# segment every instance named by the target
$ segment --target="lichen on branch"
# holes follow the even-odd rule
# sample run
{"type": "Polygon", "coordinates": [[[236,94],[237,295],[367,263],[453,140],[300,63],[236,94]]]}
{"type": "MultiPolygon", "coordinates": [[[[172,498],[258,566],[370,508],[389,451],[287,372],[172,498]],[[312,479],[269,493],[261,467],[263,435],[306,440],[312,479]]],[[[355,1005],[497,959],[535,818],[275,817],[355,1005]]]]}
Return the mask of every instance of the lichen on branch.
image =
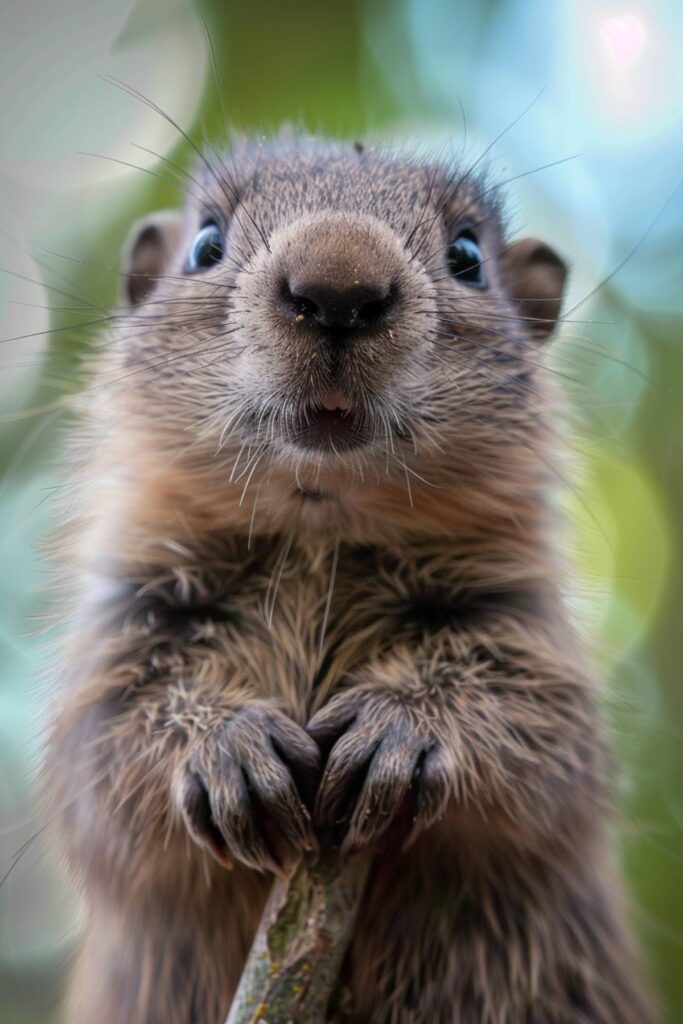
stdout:
{"type": "Polygon", "coordinates": [[[229,1014],[226,1024],[321,1024],[325,1021],[329,1002],[337,983],[342,959],[350,938],[369,867],[368,859],[357,856],[341,862],[336,855],[327,854],[313,867],[301,863],[289,878],[276,880],[266,905],[229,1014]]]}

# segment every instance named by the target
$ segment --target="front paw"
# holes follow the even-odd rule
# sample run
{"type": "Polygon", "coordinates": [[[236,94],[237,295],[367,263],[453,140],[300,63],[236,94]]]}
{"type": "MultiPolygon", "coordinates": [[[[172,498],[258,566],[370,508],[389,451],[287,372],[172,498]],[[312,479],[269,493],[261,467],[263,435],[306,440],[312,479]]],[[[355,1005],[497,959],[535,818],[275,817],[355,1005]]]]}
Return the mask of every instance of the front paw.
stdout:
{"type": "Polygon", "coordinates": [[[315,822],[319,828],[329,830],[341,845],[342,853],[350,853],[380,836],[394,823],[403,826],[404,847],[443,814],[451,792],[453,773],[451,758],[436,734],[400,696],[391,692],[354,688],[337,695],[308,723],[307,730],[323,750],[330,750],[315,807],[315,822]]]}
{"type": "Polygon", "coordinates": [[[177,798],[181,813],[192,838],[228,868],[236,859],[253,868],[284,874],[304,852],[318,849],[305,799],[315,790],[320,773],[320,754],[317,746],[301,727],[279,711],[262,705],[246,707],[209,731],[190,756],[180,775],[177,786],[177,798]]]}

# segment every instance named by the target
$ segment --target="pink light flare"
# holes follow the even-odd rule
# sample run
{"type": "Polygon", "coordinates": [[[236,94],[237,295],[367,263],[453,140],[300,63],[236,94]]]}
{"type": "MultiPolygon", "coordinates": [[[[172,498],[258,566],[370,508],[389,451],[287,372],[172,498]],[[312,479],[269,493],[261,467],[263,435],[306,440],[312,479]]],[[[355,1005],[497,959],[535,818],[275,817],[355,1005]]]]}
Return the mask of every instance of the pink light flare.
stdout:
{"type": "Polygon", "coordinates": [[[599,27],[600,36],[604,47],[615,68],[624,71],[632,68],[638,61],[643,51],[649,35],[642,20],[636,14],[625,14],[604,19],[599,27]]]}

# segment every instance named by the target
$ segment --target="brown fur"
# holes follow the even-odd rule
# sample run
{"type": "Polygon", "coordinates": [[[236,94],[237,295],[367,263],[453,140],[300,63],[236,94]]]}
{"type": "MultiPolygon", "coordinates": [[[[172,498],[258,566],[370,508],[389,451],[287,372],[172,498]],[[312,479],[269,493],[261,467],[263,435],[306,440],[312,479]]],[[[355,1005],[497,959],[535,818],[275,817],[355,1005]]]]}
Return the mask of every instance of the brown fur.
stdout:
{"type": "Polygon", "coordinates": [[[376,853],[367,895],[343,972],[352,1021],[379,1024],[639,1024],[652,1020],[638,982],[610,851],[606,758],[593,685],[565,606],[550,494],[562,474],[552,392],[538,346],[557,318],[564,269],[551,250],[534,242],[507,247],[492,189],[470,175],[352,147],[307,141],[239,146],[226,162],[209,155],[182,217],[144,227],[130,247],[132,308],[86,396],[67,531],[72,548],[70,628],[46,774],[69,861],[85,885],[89,916],[70,990],[68,1018],[74,1024],[222,1024],[272,877],[320,841],[339,843],[345,853],[371,843],[376,853]],[[337,284],[397,285],[399,302],[390,320],[336,347],[279,303],[280,278],[308,272],[337,284]],[[355,398],[358,441],[322,451],[305,446],[312,402],[332,386],[355,398]],[[475,225],[485,255],[489,289],[469,289],[449,275],[444,256],[450,235],[462,224],[475,225]],[[228,248],[223,262],[199,275],[183,274],[184,255],[207,209],[225,226],[228,248]]]}

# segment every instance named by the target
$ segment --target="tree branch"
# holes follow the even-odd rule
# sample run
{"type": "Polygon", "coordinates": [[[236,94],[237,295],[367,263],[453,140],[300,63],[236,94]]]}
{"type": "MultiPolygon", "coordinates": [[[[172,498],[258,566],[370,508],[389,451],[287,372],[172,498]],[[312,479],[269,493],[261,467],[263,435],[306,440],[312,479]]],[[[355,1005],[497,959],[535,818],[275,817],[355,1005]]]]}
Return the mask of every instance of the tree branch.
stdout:
{"type": "Polygon", "coordinates": [[[276,880],[265,908],[230,1011],[226,1024],[321,1024],[325,1020],[330,998],[337,982],[342,959],[350,937],[369,868],[369,859],[357,856],[340,863],[337,857],[327,854],[313,867],[301,864],[287,880],[276,880]]]}

